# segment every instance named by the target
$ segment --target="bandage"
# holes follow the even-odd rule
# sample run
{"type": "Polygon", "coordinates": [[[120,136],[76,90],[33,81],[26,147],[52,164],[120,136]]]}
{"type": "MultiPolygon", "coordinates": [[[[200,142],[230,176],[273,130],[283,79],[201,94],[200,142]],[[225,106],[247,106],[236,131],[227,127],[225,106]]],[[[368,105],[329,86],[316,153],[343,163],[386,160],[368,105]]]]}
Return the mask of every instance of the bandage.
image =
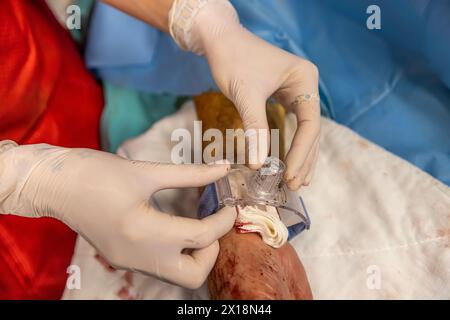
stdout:
{"type": "Polygon", "coordinates": [[[244,207],[238,207],[238,214],[236,222],[236,227],[239,232],[244,233],[258,233],[266,244],[272,247],[277,248],[281,247],[287,242],[289,233],[287,228],[281,220],[275,207],[267,206],[262,207],[254,206],[248,206],[244,207]]]}

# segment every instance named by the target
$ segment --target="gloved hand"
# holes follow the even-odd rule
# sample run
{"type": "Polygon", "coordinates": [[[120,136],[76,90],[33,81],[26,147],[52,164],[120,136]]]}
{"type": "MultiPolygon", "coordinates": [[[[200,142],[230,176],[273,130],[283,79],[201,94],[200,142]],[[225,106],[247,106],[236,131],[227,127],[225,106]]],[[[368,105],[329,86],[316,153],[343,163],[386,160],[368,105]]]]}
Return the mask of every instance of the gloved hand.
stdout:
{"type": "MultiPolygon", "coordinates": [[[[294,190],[310,183],[318,153],[320,126],[320,103],[318,93],[318,70],[312,63],[280,49],[259,38],[240,25],[236,11],[227,0],[177,0],[173,5],[169,21],[172,36],[182,48],[206,56],[216,83],[222,92],[234,103],[241,115],[245,129],[269,129],[265,111],[266,101],[272,95],[289,110],[296,114],[298,121],[297,131],[286,159],[287,169],[284,177],[290,188],[294,190]]],[[[256,150],[264,155],[251,167],[258,168],[264,160],[268,149],[264,144],[249,144],[249,155],[256,150]]]]}
{"type": "Polygon", "coordinates": [[[69,149],[40,144],[14,147],[0,153],[0,212],[32,217],[40,217],[49,216],[61,220],[85,238],[116,268],[127,269],[153,275],[188,288],[197,288],[203,283],[215,263],[219,248],[217,239],[232,229],[236,216],[234,209],[227,209],[202,220],[184,218],[163,213],[154,208],[149,202],[151,195],[161,189],[201,186],[223,177],[229,169],[229,165],[170,165],[128,160],[112,154],[88,149],[69,149]]]}

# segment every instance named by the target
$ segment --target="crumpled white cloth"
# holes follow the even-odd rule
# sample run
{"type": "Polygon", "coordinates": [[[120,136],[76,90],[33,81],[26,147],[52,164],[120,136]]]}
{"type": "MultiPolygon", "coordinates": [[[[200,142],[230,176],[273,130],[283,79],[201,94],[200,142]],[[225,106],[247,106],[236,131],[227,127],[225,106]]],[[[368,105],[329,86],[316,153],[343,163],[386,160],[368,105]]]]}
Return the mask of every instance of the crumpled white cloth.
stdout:
{"type": "MultiPolygon", "coordinates": [[[[364,139],[349,129],[324,118],[322,124],[321,152],[312,185],[300,190],[312,220],[311,230],[304,232],[291,241],[305,266],[314,297],[318,299],[450,299],[450,189],[418,168],[364,139]]],[[[150,277],[118,271],[112,271],[102,264],[95,250],[79,236],[72,263],[79,266],[81,271],[81,289],[66,289],[63,298],[69,299],[208,299],[206,285],[195,291],[186,290],[160,281],[150,277]]],[[[193,129],[193,122],[196,118],[194,107],[190,101],[176,114],[163,119],[142,135],[123,144],[118,153],[131,159],[169,162],[171,145],[170,138],[172,131],[177,128],[193,129]]],[[[193,189],[160,192],[155,199],[161,209],[189,216],[195,216],[198,193],[193,189]]],[[[295,126],[295,119],[289,116],[286,124],[287,140],[291,139],[295,126]]]]}

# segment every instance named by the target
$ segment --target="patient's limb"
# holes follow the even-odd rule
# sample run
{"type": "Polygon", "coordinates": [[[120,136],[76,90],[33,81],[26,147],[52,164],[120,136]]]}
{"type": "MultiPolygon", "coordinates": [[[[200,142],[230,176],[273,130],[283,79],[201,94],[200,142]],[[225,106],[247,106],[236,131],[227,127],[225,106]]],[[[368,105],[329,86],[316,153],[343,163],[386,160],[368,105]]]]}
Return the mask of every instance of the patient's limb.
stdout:
{"type": "Polygon", "coordinates": [[[263,243],[259,235],[254,233],[239,234],[236,230],[232,230],[219,240],[220,250],[216,263],[208,279],[208,285],[211,298],[224,300],[231,299],[313,299],[305,271],[293,247],[288,243],[277,249],[271,247],[263,243]]]}
{"type": "MultiPolygon", "coordinates": [[[[208,279],[209,292],[212,299],[313,299],[305,271],[296,252],[288,242],[281,247],[276,249],[263,242],[261,236],[255,233],[240,233],[239,220],[236,227],[219,240],[220,250],[216,263],[208,279]]],[[[208,93],[195,98],[196,107],[199,119],[203,121],[202,127],[204,131],[211,128],[217,128],[223,132],[227,129],[233,129],[242,128],[242,123],[237,112],[230,101],[219,94],[213,93],[208,93]]],[[[271,107],[268,111],[269,122],[272,128],[281,128],[280,138],[282,142],[284,135],[284,112],[276,107],[271,107]]],[[[281,156],[284,152],[284,144],[281,144],[281,156]]],[[[266,208],[262,210],[274,210],[274,208],[266,208]]]]}

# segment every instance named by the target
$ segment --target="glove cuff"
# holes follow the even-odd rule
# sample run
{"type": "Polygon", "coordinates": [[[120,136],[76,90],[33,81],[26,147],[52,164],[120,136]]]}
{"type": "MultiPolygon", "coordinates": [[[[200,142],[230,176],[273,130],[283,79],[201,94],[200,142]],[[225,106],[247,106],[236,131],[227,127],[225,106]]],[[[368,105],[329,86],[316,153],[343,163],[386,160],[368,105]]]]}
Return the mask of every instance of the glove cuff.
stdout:
{"type": "MultiPolygon", "coordinates": [[[[198,31],[194,27],[198,14],[206,9],[210,8],[211,21],[217,22],[227,17],[232,17],[232,19],[239,23],[237,12],[228,0],[175,0],[169,13],[169,28],[171,36],[180,48],[187,51],[190,51],[198,55],[203,55],[205,51],[198,31]]],[[[207,25],[201,25],[199,28],[215,29],[215,26],[207,25]]]]}
{"type": "Polygon", "coordinates": [[[18,145],[17,143],[11,140],[2,140],[4,141],[0,141],[0,155],[5,152],[12,148],[17,147],[18,145]]]}
{"type": "Polygon", "coordinates": [[[6,206],[7,208],[6,202],[8,202],[9,196],[15,191],[17,179],[15,179],[15,175],[9,169],[9,165],[8,165],[10,157],[8,151],[14,148],[18,147],[18,144],[11,140],[4,140],[0,142],[0,214],[7,214],[6,206]]]}
{"type": "Polygon", "coordinates": [[[46,144],[30,145],[25,145],[19,146],[13,141],[6,140],[0,142],[0,214],[13,214],[28,217],[35,217],[39,216],[34,207],[33,202],[37,194],[28,194],[23,190],[29,180],[30,176],[37,166],[43,161],[48,158],[55,157],[67,149],[50,146],[46,144]],[[57,150],[62,150],[59,152],[54,152],[57,150]]]}

